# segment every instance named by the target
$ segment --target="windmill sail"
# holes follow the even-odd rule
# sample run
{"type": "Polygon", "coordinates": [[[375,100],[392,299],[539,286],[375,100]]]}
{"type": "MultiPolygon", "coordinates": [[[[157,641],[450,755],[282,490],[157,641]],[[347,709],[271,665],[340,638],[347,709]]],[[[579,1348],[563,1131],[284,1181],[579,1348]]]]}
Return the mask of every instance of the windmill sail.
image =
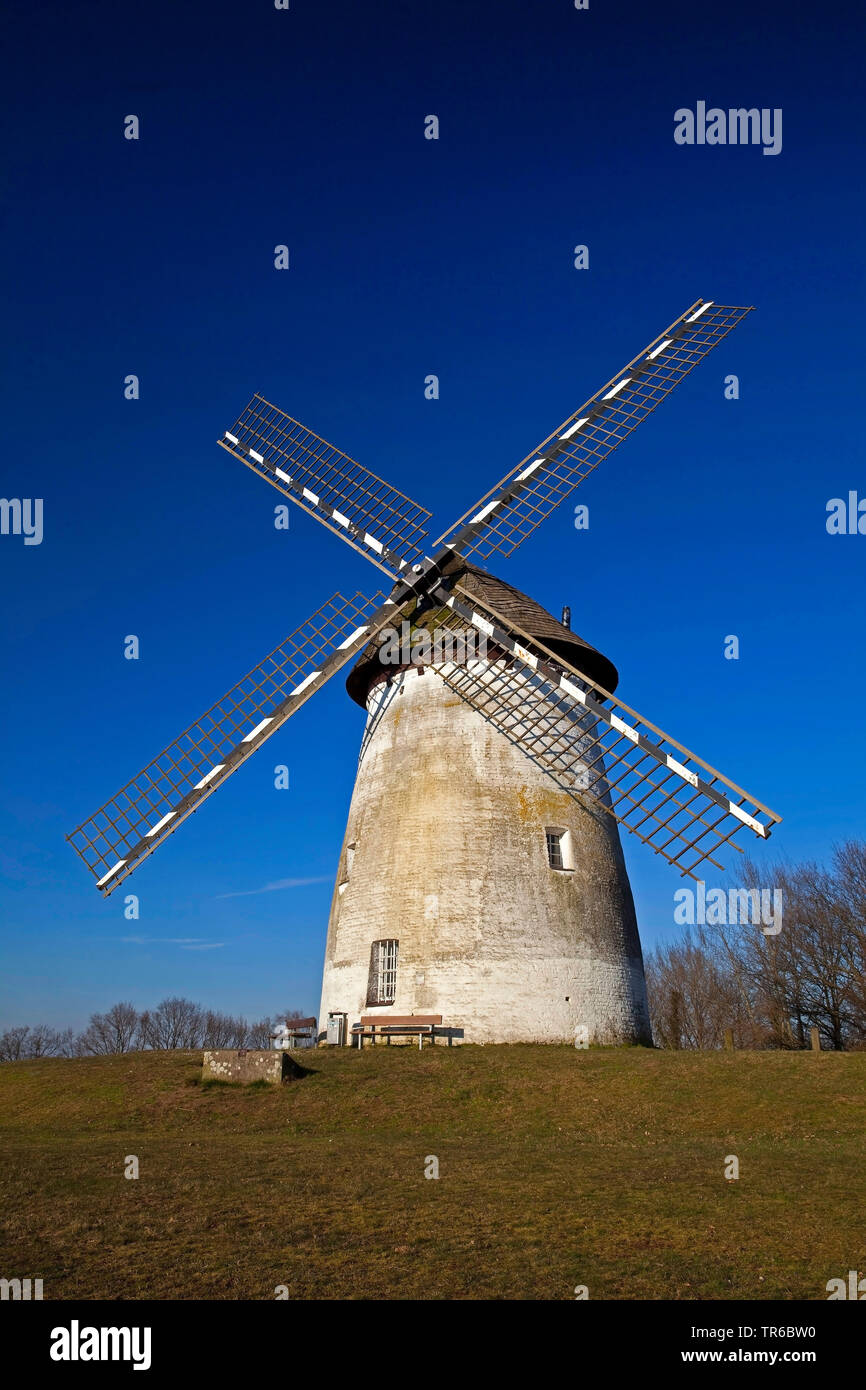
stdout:
{"type": "Polygon", "coordinates": [[[440,538],[432,560],[423,554],[429,512],[257,394],[218,443],[396,581],[390,599],[334,596],[68,838],[107,896],[326,681],[412,608],[442,604],[445,625],[469,622],[491,637],[503,660],[436,666],[457,692],[573,796],[586,796],[679,869],[693,876],[705,860],[721,867],[714,854],[745,827],[764,839],[780,817],[628,707],[460,583],[467,555],[511,554],[579,483],[633,431],[695,366],[751,311],[699,300],[571,416],[440,538]]]}
{"type": "Polygon", "coordinates": [[[443,680],[574,796],[594,795],[593,802],[685,874],[698,878],[697,868],[705,861],[724,868],[715,856],[725,843],[734,843],[733,836],[747,828],[763,839],[782,818],[632,709],[616,699],[537,640],[522,632],[458,584],[453,592],[436,591],[447,612],[443,625],[455,627],[471,622],[508,661],[505,675],[499,663],[472,662],[436,667],[443,680]]]}
{"type": "Polygon", "coordinates": [[[217,443],[283,493],[287,498],[328,527],[392,577],[419,558],[426,533],[424,527],[431,513],[257,394],[232,426],[217,443]]]}
{"type": "Polygon", "coordinates": [[[270,736],[289,719],[304,702],[354,657],[381,628],[393,621],[399,609],[377,592],[371,599],[357,592],[351,599],[335,594],[114,796],[67,837],[94,876],[101,891],[107,896],[270,736]]]}
{"type": "Polygon", "coordinates": [[[578,409],[436,541],[468,557],[486,558],[496,552],[509,556],[602,461],[609,456],[708,353],[749,313],[752,309],[717,305],[699,300],[578,409]]]}

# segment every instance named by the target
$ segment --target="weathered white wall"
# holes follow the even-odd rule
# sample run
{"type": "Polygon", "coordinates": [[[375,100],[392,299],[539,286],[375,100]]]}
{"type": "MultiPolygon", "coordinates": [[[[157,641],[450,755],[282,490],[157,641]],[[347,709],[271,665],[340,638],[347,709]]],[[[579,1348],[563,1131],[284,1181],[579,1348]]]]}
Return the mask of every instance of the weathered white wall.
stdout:
{"type": "Polygon", "coordinates": [[[575,801],[504,736],[458,696],[431,669],[403,672],[371,691],[365,742],[350,810],[330,916],[319,1025],[324,1030],[329,1010],[345,1010],[350,1024],[366,1013],[442,1013],[444,1025],[464,1029],[466,1042],[573,1042],[578,1027],[585,1026],[591,1043],[649,1042],[650,1033],[639,938],[616,823],[604,810],[575,801]],[[366,1007],[371,942],[392,937],[400,939],[397,998],[389,1008],[366,1007]],[[568,828],[573,836],[575,869],[566,875],[548,867],[545,826],[568,828]],[[347,845],[356,845],[349,873],[347,845]]]}

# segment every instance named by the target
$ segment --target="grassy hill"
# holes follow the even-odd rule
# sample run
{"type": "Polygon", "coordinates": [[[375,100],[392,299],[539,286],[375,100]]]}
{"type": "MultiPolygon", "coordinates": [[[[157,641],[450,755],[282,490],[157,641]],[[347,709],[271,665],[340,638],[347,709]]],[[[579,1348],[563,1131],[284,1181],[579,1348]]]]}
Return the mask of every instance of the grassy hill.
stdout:
{"type": "Polygon", "coordinates": [[[576,1285],[587,1285],[591,1299],[824,1299],[827,1279],[866,1266],[866,1054],[700,1054],[521,1046],[323,1051],[303,1054],[310,1074],[283,1088],[202,1087],[199,1053],[142,1053],[113,1058],[24,1062],[0,1066],[0,1275],[44,1278],[46,1298],[272,1298],[278,1284],[296,1298],[573,1298],[576,1285]],[[140,1159],[139,1180],[123,1178],[126,1155],[140,1159]],[[740,1180],[725,1181],[724,1160],[739,1157],[740,1180]],[[426,1156],[439,1158],[439,1180],[424,1179],[426,1156]]]}

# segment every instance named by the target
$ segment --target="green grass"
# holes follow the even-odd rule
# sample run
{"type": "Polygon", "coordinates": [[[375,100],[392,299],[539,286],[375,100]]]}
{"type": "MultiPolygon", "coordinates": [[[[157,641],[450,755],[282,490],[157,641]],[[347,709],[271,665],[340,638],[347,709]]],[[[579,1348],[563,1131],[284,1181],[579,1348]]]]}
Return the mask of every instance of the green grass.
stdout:
{"type": "Polygon", "coordinates": [[[572,1298],[575,1285],[587,1284],[592,1299],[825,1299],[827,1279],[866,1267],[866,1054],[689,1053],[520,1046],[320,1050],[303,1055],[309,1075],[283,1087],[200,1085],[201,1053],[170,1053],[16,1063],[0,1066],[0,1275],[44,1278],[45,1298],[271,1298],[280,1284],[295,1298],[572,1298]],[[124,1179],[124,1159],[132,1153],[140,1159],[140,1179],[124,1179]],[[426,1155],[439,1157],[440,1180],[424,1179],[426,1155]],[[740,1179],[725,1181],[724,1159],[739,1156],[740,1179]]]}

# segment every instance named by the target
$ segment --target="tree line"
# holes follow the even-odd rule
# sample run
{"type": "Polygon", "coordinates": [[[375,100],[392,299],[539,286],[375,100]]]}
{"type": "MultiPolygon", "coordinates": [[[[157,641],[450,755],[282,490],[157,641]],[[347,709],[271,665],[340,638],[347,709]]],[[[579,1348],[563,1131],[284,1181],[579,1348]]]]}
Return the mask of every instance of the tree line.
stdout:
{"type": "Polygon", "coordinates": [[[207,1009],[185,998],[171,997],[164,1000],[152,1010],[138,1011],[132,1003],[124,1002],[113,1005],[106,1013],[93,1013],[86,1028],[77,1034],[71,1027],[61,1031],[44,1024],[11,1028],[0,1034],[0,1062],[52,1056],[65,1057],[120,1054],[136,1050],[269,1048],[270,1034],[276,1023],[305,1017],[299,1010],[292,1010],[252,1022],[242,1017],[207,1009]]]}
{"type": "MultiPolygon", "coordinates": [[[[726,1030],[731,1030],[735,1047],[750,1049],[801,1049],[810,1046],[810,1029],[817,1026],[824,1049],[846,1050],[866,1047],[866,841],[852,840],[837,847],[826,867],[813,862],[758,867],[747,861],[740,884],[758,892],[769,884],[782,895],[782,919],[779,934],[767,934],[760,921],[720,925],[703,922],[688,928],[680,940],[649,952],[645,965],[655,1045],[672,1049],[712,1049],[724,1047],[726,1030]]],[[[93,1014],[84,1032],[58,1031],[46,1025],[10,1029],[0,1035],[0,1062],[45,1056],[79,1056],[121,1053],[138,1049],[267,1048],[275,1022],[303,1017],[297,1009],[256,1021],[204,1009],[186,998],[170,997],[151,1010],[140,1012],[130,1003],[118,1003],[103,1014],[93,1014]]]]}
{"type": "Polygon", "coordinates": [[[752,889],[769,884],[781,890],[783,907],[781,931],[768,935],[760,924],[712,925],[701,923],[687,929],[680,941],[652,950],[645,962],[655,1043],[673,1049],[709,1049],[723,1047],[726,1029],[731,1029],[735,1047],[751,1049],[801,1049],[810,1046],[810,1028],[818,1027],[823,1049],[846,1050],[866,1047],[866,841],[853,840],[836,847],[827,866],[812,862],[758,868],[746,862],[743,884],[752,889]]]}

